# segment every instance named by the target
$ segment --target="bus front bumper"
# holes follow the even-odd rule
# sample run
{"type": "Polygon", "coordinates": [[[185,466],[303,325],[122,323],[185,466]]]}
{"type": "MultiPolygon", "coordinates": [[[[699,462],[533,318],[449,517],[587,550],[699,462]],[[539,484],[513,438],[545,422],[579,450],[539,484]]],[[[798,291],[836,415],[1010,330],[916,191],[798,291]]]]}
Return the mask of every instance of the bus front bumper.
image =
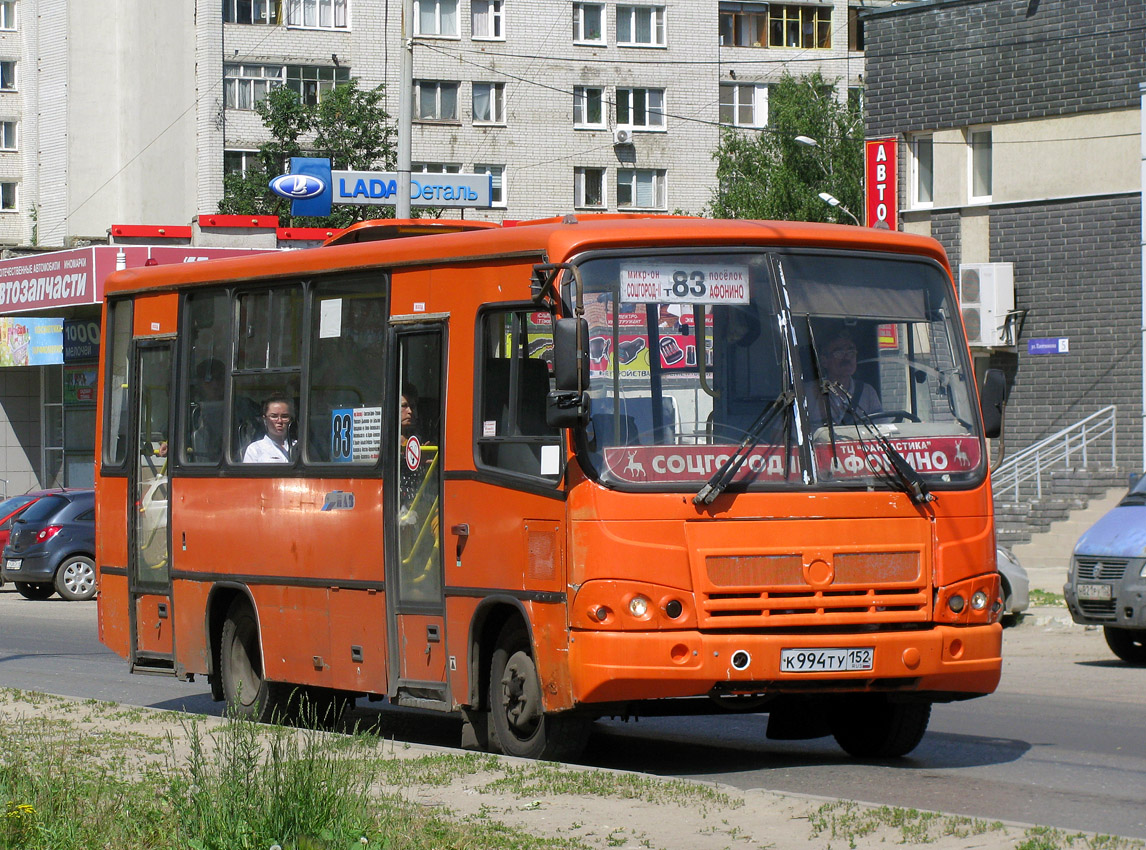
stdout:
{"type": "Polygon", "coordinates": [[[574,702],[579,703],[615,702],[713,694],[839,692],[875,690],[935,694],[939,700],[993,693],[1000,679],[1002,631],[1000,624],[961,627],[936,625],[921,631],[852,633],[834,635],[696,632],[573,631],[569,645],[574,702]],[[831,670],[822,665],[866,663],[864,650],[871,648],[870,670],[831,670]],[[804,672],[791,671],[798,664],[821,667],[804,672]]]}

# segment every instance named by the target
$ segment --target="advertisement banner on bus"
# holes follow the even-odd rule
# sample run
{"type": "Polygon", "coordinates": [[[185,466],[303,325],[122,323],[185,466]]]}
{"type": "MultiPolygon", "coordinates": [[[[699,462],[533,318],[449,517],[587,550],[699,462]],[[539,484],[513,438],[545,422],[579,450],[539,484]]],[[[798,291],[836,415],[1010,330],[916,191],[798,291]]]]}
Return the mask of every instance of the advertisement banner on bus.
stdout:
{"type": "MultiPolygon", "coordinates": [[[[605,462],[612,476],[624,482],[636,484],[676,484],[707,479],[734,455],[735,446],[715,446],[631,446],[609,447],[604,450],[605,462]]],[[[890,443],[912,468],[923,474],[961,473],[974,468],[980,461],[979,443],[976,439],[949,437],[928,437],[905,439],[891,439],[890,443]]],[[[815,449],[819,469],[830,470],[833,479],[858,477],[884,473],[893,467],[885,451],[875,440],[841,440],[834,444],[818,444],[815,449]]],[[[733,481],[781,481],[785,478],[784,447],[775,445],[761,445],[749,450],[733,481]]],[[[788,475],[798,475],[797,449],[793,447],[788,475]]]]}

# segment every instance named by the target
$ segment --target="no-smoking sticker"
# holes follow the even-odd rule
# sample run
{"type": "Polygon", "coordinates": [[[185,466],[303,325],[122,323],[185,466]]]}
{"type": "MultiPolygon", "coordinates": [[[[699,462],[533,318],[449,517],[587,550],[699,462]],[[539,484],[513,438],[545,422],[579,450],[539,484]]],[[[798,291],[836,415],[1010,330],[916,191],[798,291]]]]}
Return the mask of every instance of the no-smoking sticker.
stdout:
{"type": "Polygon", "coordinates": [[[408,468],[411,472],[415,471],[420,467],[421,453],[420,442],[416,436],[412,436],[407,439],[404,454],[405,462],[408,468]]]}

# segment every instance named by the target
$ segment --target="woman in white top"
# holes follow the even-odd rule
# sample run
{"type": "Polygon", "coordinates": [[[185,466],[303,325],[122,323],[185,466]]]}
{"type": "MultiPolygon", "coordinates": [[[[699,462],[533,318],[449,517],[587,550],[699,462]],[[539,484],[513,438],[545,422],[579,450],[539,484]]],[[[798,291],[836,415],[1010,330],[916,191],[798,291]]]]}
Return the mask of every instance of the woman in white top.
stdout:
{"type": "Polygon", "coordinates": [[[293,419],[290,402],[284,396],[277,394],[267,399],[263,405],[263,419],[265,436],[249,445],[245,450],[243,458],[244,463],[288,463],[291,459],[291,453],[295,441],[288,437],[289,429],[293,419]]]}

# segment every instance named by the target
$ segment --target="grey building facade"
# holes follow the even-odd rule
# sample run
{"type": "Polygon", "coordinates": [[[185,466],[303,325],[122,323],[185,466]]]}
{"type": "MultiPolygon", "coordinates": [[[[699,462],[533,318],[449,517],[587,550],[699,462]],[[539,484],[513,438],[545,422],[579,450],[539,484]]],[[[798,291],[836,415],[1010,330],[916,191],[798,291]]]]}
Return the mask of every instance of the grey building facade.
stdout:
{"type": "Polygon", "coordinates": [[[1007,415],[1009,448],[1020,449],[1112,403],[1117,405],[1119,466],[1142,469],[1143,457],[1142,91],[1146,76],[1146,10],[1140,0],[1115,0],[1094,4],[1055,0],[932,0],[873,12],[866,16],[866,136],[900,140],[900,229],[932,235],[946,247],[958,284],[968,268],[1000,269],[1013,279],[1013,302],[1005,303],[977,345],[969,325],[978,370],[1001,365],[1012,382],[1007,415]]]}

